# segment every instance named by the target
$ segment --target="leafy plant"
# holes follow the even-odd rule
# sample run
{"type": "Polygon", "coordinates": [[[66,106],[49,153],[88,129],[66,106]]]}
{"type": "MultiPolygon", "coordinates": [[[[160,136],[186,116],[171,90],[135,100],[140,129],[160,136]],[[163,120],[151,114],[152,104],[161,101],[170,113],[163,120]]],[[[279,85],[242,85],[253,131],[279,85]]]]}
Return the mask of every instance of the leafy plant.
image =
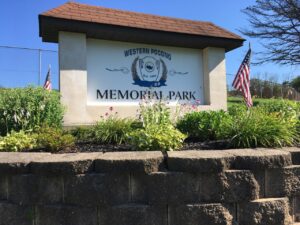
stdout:
{"type": "Polygon", "coordinates": [[[230,133],[229,129],[232,123],[232,119],[229,114],[223,111],[204,111],[200,112],[194,112],[185,114],[183,118],[179,120],[177,124],[177,128],[182,132],[188,135],[189,139],[200,141],[213,140],[225,139],[229,137],[230,133]]]}
{"type": "Polygon", "coordinates": [[[50,92],[39,87],[28,87],[26,88],[2,89],[0,93],[0,135],[5,135],[13,131],[26,130],[30,130],[42,125],[43,124],[56,127],[61,127],[62,123],[63,115],[64,110],[60,102],[60,97],[59,92],[53,91],[50,92]]]}
{"type": "Polygon", "coordinates": [[[68,132],[75,137],[76,142],[82,142],[80,143],[88,142],[92,142],[94,139],[94,130],[92,126],[90,127],[77,127],[68,132]]]}
{"type": "Polygon", "coordinates": [[[31,149],[36,147],[36,142],[35,138],[31,135],[24,132],[25,131],[14,132],[14,131],[4,137],[0,137],[0,151],[9,151],[16,152],[21,151],[27,149],[31,149]]]}
{"type": "Polygon", "coordinates": [[[148,125],[159,124],[163,125],[167,124],[171,124],[170,111],[170,110],[167,106],[166,102],[162,100],[158,101],[156,101],[152,99],[146,99],[140,103],[140,118],[142,122],[144,127],[147,127],[148,125]]]}
{"type": "Polygon", "coordinates": [[[247,112],[234,117],[234,123],[232,123],[231,132],[232,133],[231,144],[234,147],[241,147],[245,148],[254,147],[274,147],[291,146],[299,142],[299,138],[295,124],[288,123],[281,114],[275,113],[267,113],[266,111],[259,108],[254,108],[247,112]]]}
{"type": "Polygon", "coordinates": [[[131,144],[134,149],[139,150],[156,150],[169,151],[178,149],[181,147],[186,136],[176,129],[172,123],[170,115],[170,110],[167,106],[166,102],[162,101],[155,101],[150,99],[143,101],[140,105],[140,113],[139,118],[143,124],[142,128],[136,129],[127,135],[128,139],[127,140],[129,144],[131,144]]]}
{"type": "Polygon", "coordinates": [[[132,131],[133,127],[132,129],[133,120],[128,118],[117,118],[119,117],[112,115],[107,116],[109,117],[103,118],[93,127],[92,132],[92,141],[99,143],[112,144],[120,144],[125,142],[127,134],[132,131]]]}
{"type": "Polygon", "coordinates": [[[139,150],[155,150],[170,151],[178,149],[181,147],[186,136],[176,129],[173,125],[169,124],[162,125],[156,124],[149,124],[143,129],[138,129],[129,133],[128,138],[128,142],[132,145],[134,149],[139,150]]]}
{"type": "Polygon", "coordinates": [[[289,121],[290,122],[297,120],[299,116],[300,112],[300,104],[296,102],[287,100],[279,99],[281,100],[271,100],[267,102],[265,102],[259,105],[259,107],[267,113],[277,113],[285,119],[289,121]]]}
{"type": "Polygon", "coordinates": [[[40,148],[44,148],[49,151],[52,152],[58,152],[58,151],[66,149],[66,148],[74,146],[75,142],[75,138],[71,135],[69,134],[65,134],[62,129],[56,128],[47,127],[43,127],[38,129],[34,135],[34,138],[35,136],[37,142],[37,146],[40,148]]]}

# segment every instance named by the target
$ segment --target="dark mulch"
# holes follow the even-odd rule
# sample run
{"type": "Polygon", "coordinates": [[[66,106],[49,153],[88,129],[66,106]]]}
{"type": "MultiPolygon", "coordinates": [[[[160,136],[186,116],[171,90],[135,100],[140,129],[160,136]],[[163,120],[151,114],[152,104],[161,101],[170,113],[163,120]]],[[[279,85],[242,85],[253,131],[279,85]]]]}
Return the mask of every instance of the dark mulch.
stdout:
{"type": "MultiPolygon", "coordinates": [[[[66,153],[85,152],[116,152],[133,151],[130,145],[122,144],[107,144],[85,143],[77,143],[74,147],[66,149],[63,151],[58,152],[61,153],[66,153]]],[[[179,150],[215,150],[228,149],[229,147],[228,142],[226,141],[214,141],[198,142],[194,142],[190,141],[183,144],[185,145],[179,150]]]]}
{"type": "MultiPolygon", "coordinates": [[[[118,152],[133,151],[133,150],[130,145],[124,144],[107,144],[87,143],[78,143],[73,147],[67,148],[61,151],[57,152],[58,153],[64,153],[93,152],[118,152]]],[[[190,142],[185,142],[183,146],[180,150],[214,150],[229,149],[229,145],[227,141],[212,141],[198,142],[188,141],[190,142]]],[[[28,150],[23,151],[25,152],[45,152],[48,150],[44,149],[32,149],[28,150]]]]}

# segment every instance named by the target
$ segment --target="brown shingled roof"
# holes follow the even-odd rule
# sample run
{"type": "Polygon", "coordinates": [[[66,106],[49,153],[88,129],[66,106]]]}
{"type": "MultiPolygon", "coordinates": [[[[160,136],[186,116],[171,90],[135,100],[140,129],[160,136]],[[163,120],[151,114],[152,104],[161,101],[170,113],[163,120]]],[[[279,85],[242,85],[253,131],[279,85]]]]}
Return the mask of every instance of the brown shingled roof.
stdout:
{"type": "Polygon", "coordinates": [[[140,13],[111,9],[97,6],[93,6],[72,2],[68,2],[58,7],[50,10],[41,14],[44,16],[64,19],[81,21],[120,26],[154,30],[189,34],[234,39],[242,39],[240,36],[221,28],[209,22],[205,22],[182,19],[173,18],[140,13]]]}
{"type": "Polygon", "coordinates": [[[212,47],[223,48],[228,52],[243,45],[244,39],[235,34],[217,26],[212,23],[166,17],[126,11],[86,5],[72,2],[68,2],[56,8],[50,10],[39,15],[39,25],[40,35],[44,41],[51,42],[58,42],[59,32],[64,31],[69,32],[84,33],[87,38],[92,38],[108,40],[169,46],[173,46],[198,49],[203,49],[207,47],[212,47]]]}

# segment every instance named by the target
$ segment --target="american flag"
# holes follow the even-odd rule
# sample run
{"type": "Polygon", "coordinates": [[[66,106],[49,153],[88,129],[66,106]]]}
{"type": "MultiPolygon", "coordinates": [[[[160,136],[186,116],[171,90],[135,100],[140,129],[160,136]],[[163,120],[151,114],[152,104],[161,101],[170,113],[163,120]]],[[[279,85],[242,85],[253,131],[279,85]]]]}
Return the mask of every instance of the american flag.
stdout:
{"type": "Polygon", "coordinates": [[[250,47],[238,71],[232,84],[233,87],[237,90],[241,91],[244,97],[246,104],[248,108],[252,106],[253,106],[253,104],[250,91],[250,61],[251,53],[251,49],[250,47]]]}
{"type": "Polygon", "coordinates": [[[51,68],[49,67],[46,78],[43,88],[50,91],[52,88],[51,79],[50,78],[51,68]]]}

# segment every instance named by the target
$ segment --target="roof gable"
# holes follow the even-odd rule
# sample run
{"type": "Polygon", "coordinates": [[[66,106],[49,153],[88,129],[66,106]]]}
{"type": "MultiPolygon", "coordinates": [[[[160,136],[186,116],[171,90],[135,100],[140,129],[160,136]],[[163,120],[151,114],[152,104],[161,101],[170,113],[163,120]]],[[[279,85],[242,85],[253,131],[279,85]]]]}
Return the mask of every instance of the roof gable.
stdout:
{"type": "MultiPolygon", "coordinates": [[[[56,42],[58,40],[50,40],[54,37],[47,39],[47,36],[53,35],[53,32],[58,32],[58,29],[65,29],[56,23],[53,27],[49,21],[66,21],[83,24],[88,23],[104,27],[111,26],[139,30],[143,30],[185,35],[228,39],[238,42],[240,47],[244,39],[237,35],[213,24],[213,23],[166,17],[120,10],[106,8],[97,6],[93,6],[72,2],[68,2],[58,7],[50,10],[43,13],[39,16],[40,20],[40,36],[47,41],[52,41],[56,42]],[[48,18],[48,23],[44,22],[48,18]]],[[[66,31],[83,32],[85,29],[73,30],[69,30],[70,26],[65,27],[66,31]]],[[[93,29],[97,28],[95,25],[93,29]]]]}

